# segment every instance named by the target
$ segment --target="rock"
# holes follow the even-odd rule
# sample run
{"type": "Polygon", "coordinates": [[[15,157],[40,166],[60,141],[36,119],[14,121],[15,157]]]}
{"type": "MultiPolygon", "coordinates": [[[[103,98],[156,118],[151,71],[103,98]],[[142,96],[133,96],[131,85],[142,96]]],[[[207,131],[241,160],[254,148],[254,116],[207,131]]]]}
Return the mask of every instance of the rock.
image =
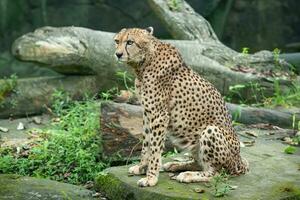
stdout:
{"type": "Polygon", "coordinates": [[[2,132],[6,132],[5,133],[9,131],[9,129],[4,127],[0,127],[0,131],[2,132]]]}
{"type": "Polygon", "coordinates": [[[42,119],[39,117],[35,116],[34,118],[33,116],[33,122],[38,125],[40,125],[42,123],[42,119]]]}
{"type": "Polygon", "coordinates": [[[17,130],[24,130],[25,128],[24,124],[21,122],[20,121],[17,127],[17,130]]]}
{"type": "MultiPolygon", "coordinates": [[[[265,135],[262,138],[258,137],[254,146],[242,148],[242,155],[250,162],[250,172],[245,175],[237,177],[233,177],[228,180],[229,185],[237,186],[224,197],[218,199],[287,199],[300,199],[300,178],[299,173],[300,155],[300,151],[292,155],[288,155],[283,153],[285,145],[265,137],[272,137],[265,135]]],[[[136,183],[142,176],[134,176],[128,177],[127,172],[129,166],[107,168],[104,174],[100,175],[96,178],[95,186],[106,194],[108,198],[116,200],[126,199],[153,200],[153,199],[168,200],[174,199],[178,200],[191,199],[214,199],[214,187],[207,187],[207,184],[201,183],[182,184],[170,179],[169,174],[165,172],[160,174],[158,185],[154,187],[146,188],[139,188],[136,183]],[[204,193],[198,193],[194,191],[200,191],[204,193]]]]}
{"type": "Polygon", "coordinates": [[[92,191],[85,189],[81,187],[69,184],[63,183],[58,182],[45,179],[41,179],[28,177],[24,177],[16,175],[0,174],[0,200],[5,200],[9,199],[18,200],[29,200],[27,199],[36,200],[61,200],[65,199],[80,200],[90,200],[94,199],[92,196],[92,191]]]}

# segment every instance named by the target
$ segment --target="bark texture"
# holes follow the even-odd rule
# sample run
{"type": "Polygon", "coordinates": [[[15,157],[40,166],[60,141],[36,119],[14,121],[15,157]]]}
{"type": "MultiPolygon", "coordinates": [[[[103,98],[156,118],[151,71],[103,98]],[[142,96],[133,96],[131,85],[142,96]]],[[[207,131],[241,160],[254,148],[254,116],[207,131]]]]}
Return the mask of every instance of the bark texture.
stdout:
{"type": "MultiPolygon", "coordinates": [[[[30,61],[42,63],[56,71],[66,75],[75,74],[81,75],[96,74],[97,78],[96,82],[100,89],[107,89],[120,84],[118,77],[116,76],[116,72],[122,70],[130,70],[124,65],[116,62],[114,56],[113,33],[110,33],[77,27],[65,27],[59,28],[49,27],[45,27],[36,30],[35,32],[26,34],[15,41],[12,48],[13,54],[18,58],[25,61],[30,61]]],[[[182,54],[185,61],[188,65],[215,85],[223,95],[228,93],[230,85],[242,84],[259,83],[261,88],[265,90],[264,96],[274,95],[274,80],[270,77],[263,74],[255,72],[251,73],[232,70],[230,67],[226,67],[217,60],[223,56],[226,57],[226,51],[221,50],[215,45],[220,43],[201,43],[196,41],[178,40],[168,40],[168,42],[176,46],[182,54]],[[215,52],[216,60],[212,59],[205,54],[212,51],[219,51],[219,55],[215,52]]],[[[284,92],[292,85],[290,80],[279,79],[281,88],[284,92]]],[[[253,88],[246,87],[243,92],[244,98],[250,98],[253,94],[253,88]]]]}
{"type": "Polygon", "coordinates": [[[280,70],[284,69],[287,72],[293,67],[283,59],[277,59],[271,51],[261,51],[254,54],[247,54],[247,55],[239,53],[231,49],[220,42],[208,21],[199,14],[195,12],[191,6],[183,0],[177,1],[176,9],[172,3],[174,1],[156,0],[148,0],[149,3],[153,10],[165,25],[166,28],[175,39],[184,40],[195,40],[203,45],[202,55],[216,61],[220,64],[229,68],[248,67],[256,69],[257,73],[265,73],[271,70],[273,71],[278,69],[278,65],[280,66],[280,70]]]}

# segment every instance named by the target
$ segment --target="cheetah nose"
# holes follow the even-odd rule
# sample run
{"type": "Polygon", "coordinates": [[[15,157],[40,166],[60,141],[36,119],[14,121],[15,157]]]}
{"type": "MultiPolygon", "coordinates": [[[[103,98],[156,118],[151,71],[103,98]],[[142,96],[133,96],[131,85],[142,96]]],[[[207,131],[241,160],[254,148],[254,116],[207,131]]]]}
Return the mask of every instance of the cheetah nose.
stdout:
{"type": "Polygon", "coordinates": [[[122,57],[123,53],[116,53],[117,58],[120,59],[122,57]]]}

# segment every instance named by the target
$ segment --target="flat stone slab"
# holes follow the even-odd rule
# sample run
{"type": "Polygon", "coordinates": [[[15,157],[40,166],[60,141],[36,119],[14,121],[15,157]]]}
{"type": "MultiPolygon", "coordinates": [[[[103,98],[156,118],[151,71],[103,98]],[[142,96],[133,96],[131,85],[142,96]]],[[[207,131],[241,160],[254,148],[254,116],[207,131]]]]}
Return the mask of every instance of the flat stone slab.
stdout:
{"type": "MultiPolygon", "coordinates": [[[[259,136],[255,141],[255,146],[241,148],[242,154],[250,162],[250,172],[245,175],[237,177],[232,177],[228,180],[228,184],[232,186],[237,186],[236,190],[231,190],[227,195],[218,199],[273,199],[284,199],[289,198],[296,199],[300,199],[300,149],[298,148],[296,154],[285,154],[283,151],[286,146],[274,138],[277,136],[275,135],[269,137],[259,132],[259,136]]],[[[127,171],[129,166],[121,166],[107,169],[104,174],[100,175],[96,178],[96,187],[102,191],[110,198],[116,200],[122,200],[126,199],[135,200],[152,200],[156,199],[165,200],[174,199],[178,200],[197,199],[214,199],[214,187],[209,187],[204,183],[179,183],[175,180],[171,180],[167,172],[160,173],[158,185],[146,188],[139,188],[136,183],[142,176],[128,176],[127,171]],[[199,193],[195,192],[196,187],[199,190],[203,189],[204,193],[199,193]]]]}
{"type": "Polygon", "coordinates": [[[0,200],[70,200],[68,199],[77,200],[89,200],[96,199],[92,197],[92,192],[82,187],[77,186],[69,184],[43,179],[27,177],[17,176],[19,175],[0,174],[0,200]]]}

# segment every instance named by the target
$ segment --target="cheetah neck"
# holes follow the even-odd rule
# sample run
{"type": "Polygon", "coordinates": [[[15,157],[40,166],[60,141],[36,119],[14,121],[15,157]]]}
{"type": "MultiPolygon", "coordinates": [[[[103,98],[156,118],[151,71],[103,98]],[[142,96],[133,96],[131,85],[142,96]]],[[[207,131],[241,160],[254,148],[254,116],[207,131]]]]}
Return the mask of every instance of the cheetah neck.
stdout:
{"type": "Polygon", "coordinates": [[[158,46],[163,43],[157,39],[153,37],[145,46],[143,53],[143,58],[140,62],[136,63],[128,63],[134,71],[135,74],[138,79],[141,79],[145,70],[145,69],[151,62],[154,58],[158,49],[158,46]]]}

